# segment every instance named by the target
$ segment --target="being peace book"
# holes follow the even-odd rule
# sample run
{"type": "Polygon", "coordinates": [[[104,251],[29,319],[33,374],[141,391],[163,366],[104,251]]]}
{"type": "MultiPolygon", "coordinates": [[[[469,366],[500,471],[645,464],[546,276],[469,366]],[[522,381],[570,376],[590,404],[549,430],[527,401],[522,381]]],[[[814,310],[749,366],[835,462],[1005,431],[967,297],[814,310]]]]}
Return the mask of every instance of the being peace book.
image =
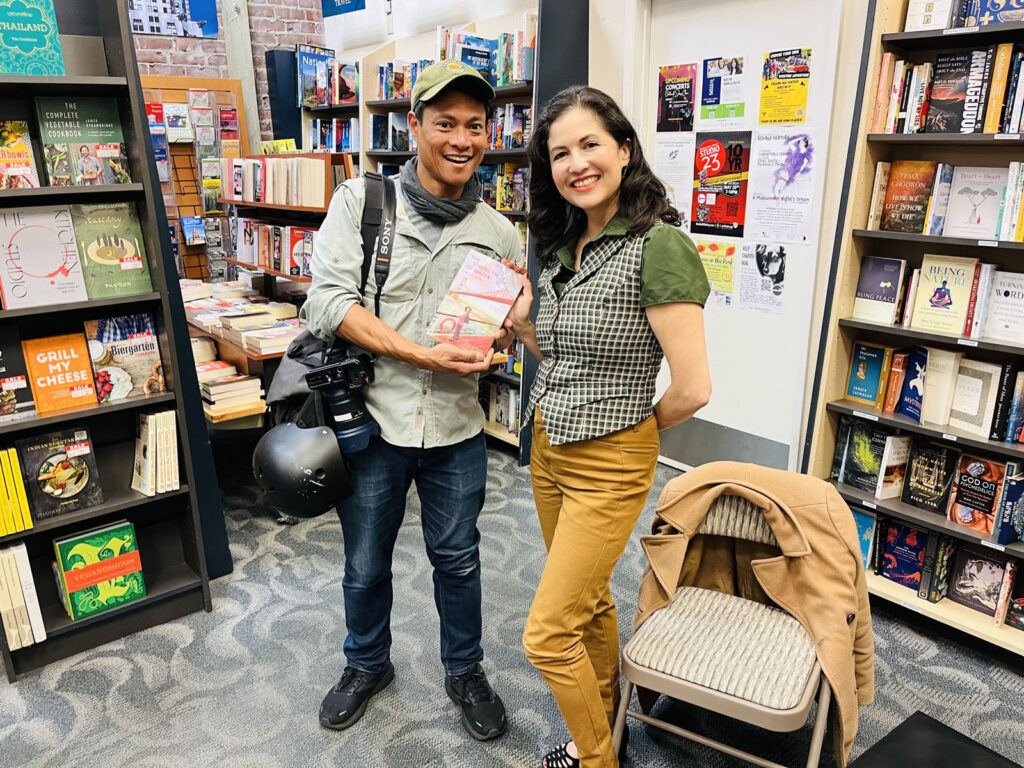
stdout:
{"type": "Polygon", "coordinates": [[[22,346],[37,412],[41,415],[69,408],[80,407],[97,404],[85,336],[79,333],[24,340],[22,346]]]}
{"type": "Polygon", "coordinates": [[[35,102],[49,186],[94,185],[132,183],[131,175],[124,149],[124,141],[117,101],[109,97],[38,97],[35,102]]]}
{"type": "Polygon", "coordinates": [[[136,314],[85,321],[84,326],[99,402],[103,403],[144,396],[164,391],[164,377],[158,340],[152,316],[148,314],[136,314]]]}
{"type": "Polygon", "coordinates": [[[119,202],[106,204],[77,204],[70,207],[78,249],[78,255],[89,299],[146,293],[153,291],[142,233],[134,202],[119,202]]]}
{"type": "Polygon", "coordinates": [[[17,326],[13,324],[1,324],[0,329],[0,422],[20,420],[35,415],[35,407],[19,333],[17,326]]]}
{"type": "Polygon", "coordinates": [[[33,518],[37,521],[47,519],[100,504],[104,498],[93,445],[88,431],[83,425],[16,440],[15,444],[20,460],[33,518]]]}
{"type": "Polygon", "coordinates": [[[4,35],[0,36],[0,73],[15,75],[48,76],[64,76],[65,69],[53,0],[18,0],[0,4],[0,26],[4,31],[4,35]]]}
{"type": "Polygon", "coordinates": [[[74,621],[141,599],[147,594],[135,529],[132,523],[123,520],[100,528],[67,536],[54,540],[58,576],[68,615],[74,621]]]}
{"type": "Polygon", "coordinates": [[[74,246],[75,234],[70,209],[65,205],[39,207],[0,209],[0,290],[5,310],[88,300],[86,285],[74,246]]]}
{"type": "Polygon", "coordinates": [[[0,121],[0,189],[39,188],[39,179],[36,169],[28,123],[23,120],[0,121]]]}
{"type": "Polygon", "coordinates": [[[854,319],[890,325],[894,322],[904,279],[906,260],[864,255],[861,264],[852,315],[854,319]]]}
{"type": "Polygon", "coordinates": [[[449,343],[464,349],[470,349],[486,353],[502,325],[522,287],[522,279],[519,274],[497,260],[471,249],[440,304],[427,334],[439,343],[449,343]]]}
{"type": "Polygon", "coordinates": [[[998,228],[1000,207],[1008,175],[1008,168],[958,166],[954,171],[945,223],[942,236],[987,240],[995,239],[998,228]]]}
{"type": "Polygon", "coordinates": [[[957,448],[943,443],[924,440],[913,440],[901,501],[915,507],[945,515],[960,452],[957,448]]]}
{"type": "Polygon", "coordinates": [[[882,209],[880,230],[918,234],[923,232],[937,164],[933,161],[908,161],[900,160],[892,163],[882,209]]]}
{"type": "Polygon", "coordinates": [[[944,256],[925,254],[922,261],[917,292],[915,297],[910,324],[911,329],[957,337],[963,334],[969,306],[977,258],[944,256]]]}

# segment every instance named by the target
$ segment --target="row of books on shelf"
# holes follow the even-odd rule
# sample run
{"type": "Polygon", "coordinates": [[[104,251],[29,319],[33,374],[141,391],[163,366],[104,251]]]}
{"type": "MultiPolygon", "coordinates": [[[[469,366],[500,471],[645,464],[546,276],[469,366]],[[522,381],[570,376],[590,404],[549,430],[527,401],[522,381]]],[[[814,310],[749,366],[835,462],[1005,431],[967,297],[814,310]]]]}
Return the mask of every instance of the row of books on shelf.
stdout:
{"type": "Polygon", "coordinates": [[[927,161],[900,160],[892,163],[882,162],[877,164],[866,229],[921,235],[1024,242],[1024,207],[1021,203],[1024,180],[1020,162],[1013,162],[1007,167],[965,167],[927,161]]]}
{"type": "Polygon", "coordinates": [[[498,382],[481,378],[479,384],[479,401],[487,421],[505,428],[511,435],[519,435],[519,402],[521,394],[519,388],[504,382],[498,382]]]}
{"type": "Polygon", "coordinates": [[[520,18],[519,26],[515,30],[501,33],[495,38],[484,37],[453,29],[446,26],[439,26],[436,31],[436,48],[439,60],[452,60],[461,61],[481,71],[493,86],[500,87],[533,80],[537,27],[537,14],[525,11],[520,18]]]}
{"type": "Polygon", "coordinates": [[[324,207],[328,201],[327,183],[332,187],[355,175],[351,155],[345,153],[342,164],[333,164],[330,181],[325,171],[325,159],[298,155],[266,156],[247,158],[223,158],[220,163],[220,177],[231,181],[224,184],[222,194],[224,199],[237,202],[262,203],[281,206],[324,207]]]}
{"type": "Polygon", "coordinates": [[[261,154],[266,155],[295,154],[300,152],[297,146],[294,138],[285,139],[263,140],[260,142],[261,154]]]}
{"type": "Polygon", "coordinates": [[[296,44],[297,102],[296,106],[309,108],[357,103],[359,86],[359,63],[337,59],[335,50],[306,44],[296,44]]]}
{"type": "Polygon", "coordinates": [[[37,169],[28,119],[13,119],[0,122],[0,189],[38,188],[42,177],[48,186],[57,187],[132,183],[132,178],[126,155],[118,105],[115,99],[107,97],[36,97],[34,105],[40,132],[39,140],[43,154],[43,176],[37,169]]]}
{"type": "Polygon", "coordinates": [[[310,122],[309,145],[309,150],[313,152],[360,152],[359,118],[352,118],[315,119],[310,122]]]}
{"type": "Polygon", "coordinates": [[[493,150],[505,150],[525,148],[532,134],[532,107],[525,105],[509,103],[493,109],[489,127],[489,148],[493,150]]]}
{"type": "Polygon", "coordinates": [[[925,254],[921,266],[908,274],[906,260],[872,256],[862,258],[851,318],[886,325],[897,324],[903,327],[940,335],[970,339],[986,339],[1024,346],[1024,274],[998,270],[994,264],[982,262],[975,258],[925,254]]]}
{"type": "MultiPolygon", "coordinates": [[[[146,588],[134,525],[126,520],[120,520],[103,526],[53,539],[54,558],[51,565],[60,599],[69,618],[75,621],[136,601],[146,596],[146,588]]],[[[0,550],[0,613],[8,649],[14,651],[45,641],[47,635],[26,545],[22,543],[0,550]]]]}
{"type": "Polygon", "coordinates": [[[1024,582],[1016,579],[1020,563],[1015,559],[982,546],[958,540],[946,534],[910,525],[881,515],[876,516],[860,510],[853,510],[860,534],[865,566],[886,580],[909,589],[908,595],[933,603],[947,599],[990,618],[995,627],[1007,626],[1024,631],[1024,582]]]}
{"type": "Polygon", "coordinates": [[[522,375],[522,367],[525,353],[523,344],[521,340],[517,338],[513,342],[503,353],[504,359],[500,358],[496,355],[495,364],[501,372],[518,376],[522,375]]]}
{"type": "Polygon", "coordinates": [[[1017,5],[1003,0],[909,0],[905,19],[904,32],[912,32],[960,28],[972,29],[1006,23],[1020,22],[1022,14],[1017,5]]]}
{"type": "Polygon", "coordinates": [[[0,422],[18,420],[65,410],[145,396],[164,391],[165,383],[162,358],[152,317],[146,313],[84,321],[84,332],[21,340],[17,326],[5,324],[0,329],[0,422]]]}
{"type": "Polygon", "coordinates": [[[480,165],[477,172],[481,181],[481,193],[483,201],[500,212],[517,212],[526,210],[527,192],[529,185],[530,168],[518,166],[512,163],[480,165]]]}
{"type": "Polygon", "coordinates": [[[1024,442],[1021,435],[1024,418],[1024,358],[1016,357],[997,363],[965,358],[962,352],[916,346],[899,349],[861,341],[854,344],[844,400],[865,405],[884,414],[898,414],[918,423],[925,423],[935,428],[950,427],[983,440],[1011,443],[1024,442]]]}
{"type": "Polygon", "coordinates": [[[136,417],[136,437],[134,461],[131,489],[150,497],[180,489],[176,416],[173,409],[154,413],[139,413],[136,417]]]}
{"type": "Polygon", "coordinates": [[[5,255],[0,261],[0,294],[5,310],[99,299],[151,292],[152,287],[147,256],[135,204],[123,202],[104,204],[54,205],[22,208],[7,208],[0,212],[0,251],[5,255]]]}
{"type": "Polygon", "coordinates": [[[417,147],[416,142],[409,130],[408,123],[408,112],[390,112],[385,114],[371,114],[371,150],[380,151],[416,151],[417,147]]]}
{"type": "Polygon", "coordinates": [[[310,265],[318,230],[312,227],[269,224],[259,220],[237,217],[237,230],[235,259],[257,267],[271,269],[294,276],[311,276],[310,265]]]}
{"type": "Polygon", "coordinates": [[[148,101],[145,105],[151,136],[163,135],[164,143],[196,143],[199,150],[199,159],[216,155],[219,147],[221,156],[236,157],[240,156],[240,131],[237,107],[217,106],[212,105],[210,90],[203,88],[192,88],[187,90],[187,103],[148,101]]]}
{"type": "Polygon", "coordinates": [[[949,442],[901,434],[897,428],[844,414],[840,417],[830,478],[839,483],[853,487],[880,500],[897,499],[904,504],[929,512],[1002,545],[1020,541],[1024,524],[1024,462],[992,459],[973,451],[964,451],[949,442]]]}
{"type": "Polygon", "coordinates": [[[916,64],[887,51],[882,56],[870,129],[870,133],[905,134],[925,133],[994,134],[1019,134],[1024,103],[1024,83],[1020,83],[1020,72],[1024,57],[1024,50],[1011,42],[978,49],[937,53],[935,61],[916,64]]]}

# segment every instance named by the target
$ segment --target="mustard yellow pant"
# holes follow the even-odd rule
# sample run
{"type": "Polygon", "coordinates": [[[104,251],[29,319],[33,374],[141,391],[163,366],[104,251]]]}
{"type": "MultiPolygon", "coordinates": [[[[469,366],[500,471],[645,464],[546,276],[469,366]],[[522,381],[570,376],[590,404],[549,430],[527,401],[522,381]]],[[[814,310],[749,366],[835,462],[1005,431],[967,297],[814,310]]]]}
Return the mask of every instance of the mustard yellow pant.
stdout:
{"type": "Polygon", "coordinates": [[[525,627],[523,642],[528,660],[545,676],[579,752],[582,768],[617,768],[618,762],[611,740],[611,728],[619,698],[619,639],[616,609],[609,590],[612,573],[626,546],[651,488],[660,443],[654,416],[637,425],[596,439],[551,447],[538,410],[535,415],[531,461],[533,491],[548,557],[525,627]]]}

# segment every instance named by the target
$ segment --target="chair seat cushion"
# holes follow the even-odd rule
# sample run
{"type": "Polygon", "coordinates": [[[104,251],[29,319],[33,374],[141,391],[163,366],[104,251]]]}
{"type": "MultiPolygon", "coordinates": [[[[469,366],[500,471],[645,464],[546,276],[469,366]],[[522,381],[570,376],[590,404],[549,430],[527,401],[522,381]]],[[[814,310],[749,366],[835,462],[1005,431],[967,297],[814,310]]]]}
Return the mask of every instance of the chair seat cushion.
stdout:
{"type": "Polygon", "coordinates": [[[624,651],[633,663],[679,679],[773,709],[790,710],[798,705],[816,661],[813,642],[800,623],[783,610],[735,596],[693,587],[680,587],[670,605],[656,612],[639,629],[624,651]]]}

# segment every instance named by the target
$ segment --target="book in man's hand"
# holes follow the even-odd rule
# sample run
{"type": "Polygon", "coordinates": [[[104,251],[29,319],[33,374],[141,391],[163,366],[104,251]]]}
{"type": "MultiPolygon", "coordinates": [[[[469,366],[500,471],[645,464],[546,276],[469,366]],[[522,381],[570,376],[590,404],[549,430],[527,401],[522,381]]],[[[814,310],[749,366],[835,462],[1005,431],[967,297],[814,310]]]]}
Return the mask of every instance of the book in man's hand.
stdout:
{"type": "Polygon", "coordinates": [[[490,348],[522,287],[522,281],[519,274],[499,261],[471,249],[438,308],[428,333],[430,337],[440,343],[449,343],[462,348],[485,352],[490,348]]]}

